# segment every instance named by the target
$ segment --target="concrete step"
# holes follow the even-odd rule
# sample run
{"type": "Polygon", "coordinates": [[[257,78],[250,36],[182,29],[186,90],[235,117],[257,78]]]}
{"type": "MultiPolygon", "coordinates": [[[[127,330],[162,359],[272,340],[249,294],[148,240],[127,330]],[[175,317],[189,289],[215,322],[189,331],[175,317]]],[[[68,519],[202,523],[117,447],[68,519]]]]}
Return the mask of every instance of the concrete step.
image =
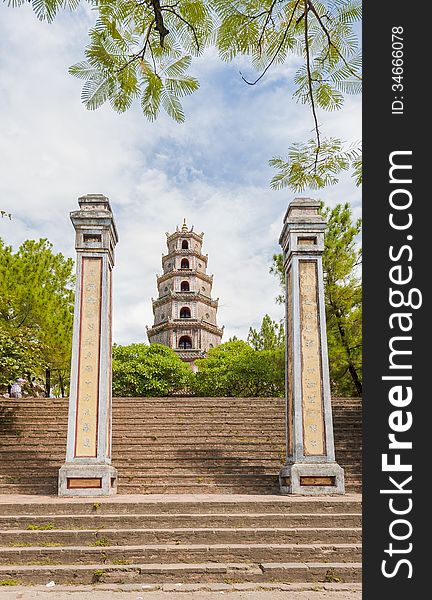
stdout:
{"type": "MultiPolygon", "coordinates": [[[[183,426],[193,426],[194,423],[207,425],[210,429],[213,422],[222,425],[228,425],[232,424],[245,428],[246,424],[250,427],[257,427],[261,425],[261,422],[269,427],[284,428],[284,415],[283,413],[272,416],[267,413],[259,414],[243,414],[233,411],[226,414],[214,414],[207,412],[201,416],[192,414],[183,416],[176,414],[168,418],[159,418],[154,415],[148,414],[137,421],[137,414],[133,420],[133,412],[128,420],[123,417],[120,421],[113,416],[113,422],[117,427],[126,428],[131,425],[135,427],[160,426],[172,427],[183,426]]],[[[20,417],[16,416],[13,420],[6,420],[2,418],[1,425],[5,431],[15,428],[18,430],[29,428],[36,429],[38,422],[38,417],[23,413],[20,417]]],[[[61,419],[50,419],[47,415],[46,426],[49,428],[67,424],[67,418],[61,419]]],[[[346,425],[350,425],[349,421],[346,425]]]]}
{"type": "MultiPolygon", "coordinates": [[[[131,477],[119,479],[118,493],[127,495],[146,494],[238,494],[256,495],[260,494],[271,495],[279,493],[279,488],[277,482],[269,484],[261,481],[228,482],[218,479],[212,478],[212,482],[208,482],[208,478],[197,477],[195,482],[178,480],[173,488],[173,483],[165,480],[161,481],[149,478],[145,480],[131,477]]],[[[53,475],[51,480],[44,483],[35,483],[33,479],[18,481],[12,479],[0,486],[0,495],[20,494],[55,495],[57,491],[57,476],[53,475]]],[[[361,481],[347,478],[346,487],[348,492],[360,493],[362,488],[361,481]]]]}
{"type": "Polygon", "coordinates": [[[133,564],[111,565],[104,564],[80,565],[54,565],[48,566],[38,565],[28,566],[18,565],[0,566],[0,579],[4,581],[11,580],[24,585],[46,584],[48,580],[53,580],[59,585],[63,584],[132,583],[162,583],[167,582],[184,583],[217,583],[252,582],[261,583],[275,581],[290,583],[304,582],[319,583],[337,580],[343,582],[361,582],[361,565],[359,561],[354,563],[334,562],[279,563],[267,562],[246,564],[219,562],[215,563],[173,564],[133,564]]]}
{"type": "MultiPolygon", "coordinates": [[[[149,440],[141,439],[132,439],[126,438],[113,443],[113,453],[125,450],[143,450],[148,452],[159,451],[173,451],[171,452],[202,450],[210,447],[209,443],[206,443],[206,439],[201,442],[177,439],[167,445],[166,441],[159,438],[149,440]]],[[[237,438],[234,440],[228,441],[223,439],[211,440],[211,449],[216,448],[227,449],[227,452],[241,452],[254,451],[259,452],[260,448],[264,451],[273,451],[286,446],[278,440],[276,442],[263,440],[248,440],[244,438],[237,438]]],[[[42,438],[38,441],[33,438],[26,439],[19,441],[16,437],[14,441],[7,441],[3,448],[4,450],[14,452],[20,449],[24,452],[32,452],[47,451],[60,453],[64,459],[66,438],[55,441],[50,440],[45,442],[42,438]]]]}
{"type": "MultiPolygon", "coordinates": [[[[233,462],[229,461],[220,463],[208,462],[197,460],[195,464],[187,460],[175,459],[170,463],[166,461],[155,461],[155,465],[151,465],[150,460],[144,461],[132,458],[128,460],[113,459],[113,465],[121,470],[123,474],[136,476],[141,475],[154,476],[159,468],[161,476],[168,475],[178,469],[179,475],[193,475],[230,474],[234,476],[238,473],[245,475],[273,475],[278,473],[283,462],[281,457],[276,457],[271,461],[260,461],[254,462],[253,458],[246,462],[239,461],[233,462]]],[[[47,475],[51,476],[54,471],[64,462],[64,457],[58,457],[54,460],[47,460],[37,457],[28,460],[26,465],[24,460],[14,462],[10,460],[2,462],[1,476],[23,475],[32,476],[32,473],[38,473],[42,475],[45,470],[47,475]]]]}
{"type": "Polygon", "coordinates": [[[46,513],[42,515],[0,515],[0,529],[10,531],[19,530],[29,532],[33,534],[59,530],[79,530],[90,529],[99,530],[153,528],[201,528],[215,529],[223,527],[230,528],[274,528],[320,528],[324,522],[327,528],[361,528],[361,513],[283,513],[218,513],[140,514],[96,514],[92,514],[78,514],[62,515],[46,513]]]}
{"type": "Polygon", "coordinates": [[[217,528],[201,528],[197,526],[189,528],[144,529],[146,528],[123,529],[123,523],[121,528],[99,530],[95,529],[65,530],[61,529],[41,531],[35,530],[8,530],[0,529],[0,538],[3,546],[18,547],[43,547],[56,546],[60,547],[77,546],[121,546],[166,544],[170,545],[187,544],[197,545],[206,544],[305,544],[329,544],[346,543],[361,544],[361,528],[313,528],[309,527],[297,528],[248,528],[244,527],[228,528],[226,526],[217,528]]]}
{"type": "Polygon", "coordinates": [[[273,544],[257,543],[255,544],[177,544],[172,546],[163,544],[91,547],[85,546],[73,546],[63,547],[60,553],[58,547],[0,547],[0,564],[5,565],[16,564],[32,565],[73,564],[112,564],[116,561],[126,560],[132,563],[157,563],[161,564],[180,563],[215,562],[255,562],[268,560],[270,556],[274,562],[309,562],[313,561],[324,562],[361,562],[361,545],[346,543],[334,544],[273,544]]]}
{"type": "MultiPolygon", "coordinates": [[[[138,445],[150,444],[156,441],[163,441],[164,444],[173,444],[178,446],[196,444],[228,443],[231,448],[246,443],[253,443],[251,444],[264,443],[279,444],[284,442],[285,437],[283,432],[279,431],[275,432],[269,431],[262,435],[261,432],[242,433],[226,432],[222,431],[210,433],[200,431],[192,432],[187,435],[181,435],[178,429],[165,432],[162,430],[156,430],[152,433],[142,431],[141,435],[131,431],[127,434],[121,435],[118,431],[113,437],[113,443],[121,447],[128,443],[134,443],[138,445]]],[[[15,436],[15,440],[19,440],[19,443],[24,444],[34,443],[35,445],[44,446],[54,442],[47,440],[47,436],[51,436],[49,431],[45,435],[39,431],[36,432],[23,432],[21,436],[15,436]]],[[[53,430],[52,434],[58,436],[58,441],[65,442],[66,436],[53,430]]],[[[7,436],[4,436],[3,445],[6,440],[7,436]]]]}
{"type": "Polygon", "coordinates": [[[12,502],[5,501],[0,503],[0,516],[59,515],[121,515],[150,515],[161,514],[166,516],[208,514],[216,515],[239,514],[294,515],[303,514],[310,515],[314,514],[327,515],[355,514],[362,515],[362,500],[360,495],[303,497],[299,496],[282,496],[278,495],[268,498],[246,498],[241,495],[214,498],[203,495],[198,497],[184,496],[180,498],[171,498],[141,495],[126,498],[118,497],[93,499],[87,498],[30,498],[19,497],[12,502]]]}
{"type": "MultiPolygon", "coordinates": [[[[246,464],[249,461],[254,464],[261,462],[266,465],[268,461],[273,461],[280,456],[273,450],[264,450],[259,453],[259,458],[251,458],[250,453],[244,447],[228,452],[224,452],[223,457],[209,455],[208,449],[202,448],[182,448],[181,457],[173,450],[165,447],[150,450],[142,449],[139,446],[135,448],[123,447],[121,456],[117,456],[116,461],[117,465],[121,461],[127,462],[131,460],[146,461],[150,460],[152,462],[159,461],[162,463],[166,461],[179,460],[186,462],[192,460],[200,460],[206,464],[211,461],[224,460],[235,463],[236,461],[242,464],[246,464]]],[[[3,462],[16,460],[19,461],[27,461],[35,457],[30,449],[23,449],[20,455],[5,448],[0,448],[0,461],[3,462]]],[[[46,461],[55,460],[57,463],[57,457],[53,457],[52,452],[45,449],[39,449],[37,456],[37,461],[46,461]]]]}

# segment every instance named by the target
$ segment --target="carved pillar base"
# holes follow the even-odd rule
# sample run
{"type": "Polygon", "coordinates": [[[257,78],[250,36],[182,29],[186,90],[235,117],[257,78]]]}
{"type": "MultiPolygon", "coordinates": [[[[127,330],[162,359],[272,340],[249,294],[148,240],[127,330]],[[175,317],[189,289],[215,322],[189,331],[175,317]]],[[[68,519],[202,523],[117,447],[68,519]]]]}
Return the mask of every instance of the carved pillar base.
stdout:
{"type": "Polygon", "coordinates": [[[336,495],[345,493],[344,478],[344,470],[336,463],[329,463],[297,463],[285,466],[281,469],[279,477],[281,495],[295,494],[304,495],[314,495],[331,494],[336,495]]]}
{"type": "Polygon", "coordinates": [[[83,465],[66,463],[60,468],[59,472],[58,495],[64,497],[82,496],[91,497],[98,497],[114,495],[117,491],[117,471],[114,467],[104,464],[81,464],[83,465]]]}

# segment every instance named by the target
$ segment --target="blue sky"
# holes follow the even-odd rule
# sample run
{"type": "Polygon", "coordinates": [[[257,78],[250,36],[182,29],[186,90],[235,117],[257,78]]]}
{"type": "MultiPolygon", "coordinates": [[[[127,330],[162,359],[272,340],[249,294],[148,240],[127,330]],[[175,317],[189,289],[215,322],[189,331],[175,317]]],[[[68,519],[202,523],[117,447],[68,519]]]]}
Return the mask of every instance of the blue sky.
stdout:
{"type": "MultiPolygon", "coordinates": [[[[165,231],[172,231],[184,218],[205,234],[204,249],[209,255],[209,272],[214,274],[214,296],[220,298],[219,323],[225,326],[225,339],[233,335],[245,338],[250,325],[257,327],[266,312],[276,319],[283,318],[282,309],[273,302],[278,290],[277,280],[268,273],[273,253],[278,252],[278,239],[287,205],[294,195],[291,191],[270,191],[269,183],[273,173],[267,162],[273,155],[284,155],[289,144],[311,138],[312,120],[307,108],[292,101],[290,83],[298,63],[294,59],[272,70],[259,86],[251,87],[242,82],[238,71],[253,74],[246,58],[226,65],[211,48],[193,64],[191,71],[202,83],[198,92],[185,100],[186,123],[176,125],[166,114],[151,124],[142,116],[139,106],[120,116],[107,106],[90,113],[80,102],[81,82],[67,74],[67,67],[82,59],[88,29],[94,18],[88,8],[61,15],[52,25],[38,22],[28,5],[15,10],[0,4],[0,155],[1,159],[0,208],[13,213],[13,221],[0,219],[0,237],[16,248],[24,239],[48,237],[57,250],[74,257],[73,230],[68,214],[77,207],[77,197],[87,193],[105,193],[111,200],[120,236],[115,270],[114,305],[114,339],[119,343],[146,342],[145,325],[152,324],[151,297],[156,295],[156,274],[161,272],[161,255],[165,250],[165,231]]],[[[361,136],[361,97],[348,97],[342,111],[322,115],[323,133],[356,142],[361,136]]],[[[306,190],[300,195],[318,197],[330,205],[348,201],[359,216],[361,195],[347,174],[338,185],[316,193],[306,190]]]]}

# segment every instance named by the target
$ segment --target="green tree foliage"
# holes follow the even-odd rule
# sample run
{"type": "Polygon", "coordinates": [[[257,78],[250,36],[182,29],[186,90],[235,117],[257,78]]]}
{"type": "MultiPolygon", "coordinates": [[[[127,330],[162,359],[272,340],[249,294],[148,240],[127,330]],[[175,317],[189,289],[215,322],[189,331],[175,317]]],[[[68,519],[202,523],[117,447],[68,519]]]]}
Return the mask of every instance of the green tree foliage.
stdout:
{"type": "Polygon", "coordinates": [[[285,159],[281,157],[275,157],[269,161],[270,165],[279,171],[270,182],[273,189],[289,188],[296,192],[302,191],[306,188],[317,189],[338,183],[338,176],[343,170],[351,169],[353,177],[357,186],[361,185],[362,175],[361,146],[353,145],[345,149],[341,140],[334,138],[330,138],[321,141],[319,147],[316,139],[312,139],[305,143],[296,143],[289,148],[288,155],[285,159]]]}
{"type": "Polygon", "coordinates": [[[3,392],[7,392],[7,386],[20,377],[25,378],[29,383],[40,375],[40,367],[43,362],[42,353],[42,349],[38,341],[33,332],[30,328],[10,329],[4,327],[4,324],[0,323],[0,386],[3,392]]]}
{"type": "Polygon", "coordinates": [[[285,346],[285,329],[283,324],[272,320],[269,315],[266,314],[262,321],[260,331],[250,327],[247,340],[249,344],[253,349],[258,351],[265,350],[284,350],[285,346]]]}
{"type": "MultiPolygon", "coordinates": [[[[362,294],[360,273],[361,253],[357,240],[361,232],[361,219],[353,221],[351,207],[347,204],[337,204],[333,209],[322,205],[321,213],[328,220],[323,258],[323,265],[325,285],[325,298],[331,387],[333,394],[344,396],[361,396],[362,392],[362,294]]],[[[283,258],[281,254],[273,256],[273,264],[270,271],[279,278],[284,288],[284,277],[283,258]]],[[[285,302],[284,294],[277,298],[278,302],[285,302]]]]}
{"type": "MultiPolygon", "coordinates": [[[[209,44],[216,47],[222,60],[229,61],[239,56],[246,56],[257,73],[256,77],[241,76],[247,85],[255,85],[273,68],[291,57],[300,57],[301,65],[293,77],[294,100],[307,105],[311,111],[315,138],[305,143],[291,145],[286,160],[276,156],[270,163],[279,171],[273,180],[273,187],[288,186],[297,191],[307,186],[318,187],[336,183],[338,172],[351,167],[358,179],[360,150],[347,148],[340,140],[322,138],[317,110],[332,111],[342,108],[345,94],[358,94],[361,90],[361,56],[354,24],[361,19],[361,0],[166,0],[89,0],[98,18],[90,31],[84,59],[70,68],[71,74],[83,80],[82,100],[89,109],[95,109],[107,102],[118,112],[125,112],[135,100],[140,102],[144,116],[153,121],[162,107],[176,122],[185,120],[181,99],[198,89],[199,82],[188,73],[193,57],[199,56],[209,44]]],[[[60,9],[76,9],[81,0],[30,0],[36,16],[41,20],[52,21],[60,9]]],[[[25,0],[3,0],[14,6],[24,4],[25,0]]]]}
{"type": "Polygon", "coordinates": [[[325,293],[328,341],[331,366],[331,382],[334,393],[341,395],[362,395],[362,291],[359,270],[361,262],[361,250],[355,240],[361,231],[361,219],[353,221],[350,207],[347,203],[333,208],[323,208],[322,212],[329,222],[326,234],[326,250],[323,256],[323,267],[325,279],[325,293]]]}
{"type": "Polygon", "coordinates": [[[53,254],[52,244],[45,239],[37,241],[29,240],[24,242],[15,253],[0,240],[0,328],[4,340],[9,339],[8,344],[4,346],[4,351],[10,352],[9,358],[15,361],[15,366],[9,370],[2,369],[3,385],[15,378],[17,372],[21,367],[21,376],[31,374],[41,381],[52,374],[52,385],[57,387],[56,391],[65,392],[70,364],[72,333],[74,291],[73,261],[64,257],[61,253],[53,254]],[[21,345],[22,352],[17,350],[11,351],[13,345],[21,345]],[[33,366],[28,362],[33,356],[33,366]],[[22,363],[16,362],[21,355],[22,363]]]}
{"type": "Polygon", "coordinates": [[[280,349],[264,350],[254,350],[246,341],[239,340],[226,342],[215,348],[209,350],[207,358],[196,361],[198,371],[195,375],[194,390],[198,395],[211,396],[256,397],[266,397],[283,396],[285,383],[284,374],[284,351],[280,349]]]}
{"type": "Polygon", "coordinates": [[[165,346],[154,344],[148,346],[144,344],[133,344],[124,346],[113,344],[113,395],[123,397],[160,396],[167,396],[185,389],[190,385],[193,375],[189,366],[181,360],[173,350],[165,346]]]}

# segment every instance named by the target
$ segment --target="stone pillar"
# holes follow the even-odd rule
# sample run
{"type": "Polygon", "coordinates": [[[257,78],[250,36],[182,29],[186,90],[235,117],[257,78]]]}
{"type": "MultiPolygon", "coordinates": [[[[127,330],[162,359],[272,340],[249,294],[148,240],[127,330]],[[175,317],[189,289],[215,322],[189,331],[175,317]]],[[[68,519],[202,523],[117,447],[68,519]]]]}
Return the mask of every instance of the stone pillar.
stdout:
{"type": "Polygon", "coordinates": [[[284,221],[280,242],[283,249],[286,284],[286,425],[287,461],[280,473],[281,494],[344,494],[344,472],[335,460],[327,346],[322,259],[326,221],[319,213],[320,202],[307,198],[296,198],[290,203],[284,221]]]}
{"type": "Polygon", "coordinates": [[[75,246],[77,253],[77,275],[73,337],[66,463],[60,468],[58,490],[59,496],[102,496],[115,494],[117,487],[117,471],[111,465],[112,366],[111,352],[112,346],[112,269],[114,265],[114,250],[118,237],[108,197],[98,194],[79,197],[79,210],[72,212],[70,216],[76,232],[75,246]]]}

